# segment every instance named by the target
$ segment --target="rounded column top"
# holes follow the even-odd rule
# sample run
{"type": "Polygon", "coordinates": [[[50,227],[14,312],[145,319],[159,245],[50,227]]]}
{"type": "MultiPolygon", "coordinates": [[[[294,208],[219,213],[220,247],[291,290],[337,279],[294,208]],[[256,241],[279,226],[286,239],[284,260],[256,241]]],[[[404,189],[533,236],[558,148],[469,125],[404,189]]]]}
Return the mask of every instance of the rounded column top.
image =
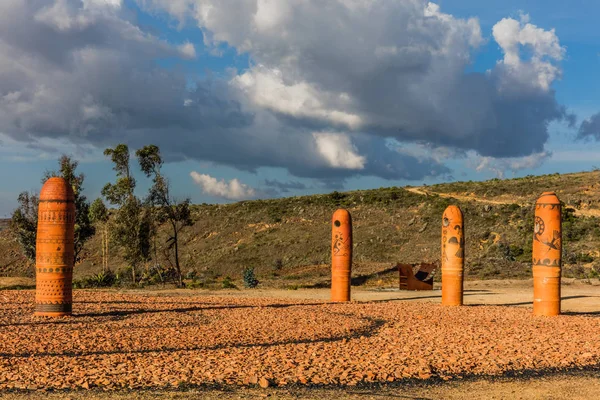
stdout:
{"type": "Polygon", "coordinates": [[[44,184],[40,192],[39,201],[74,201],[74,195],[73,190],[71,186],[64,178],[60,177],[50,177],[44,184]]]}
{"type": "Polygon", "coordinates": [[[560,201],[554,192],[549,191],[547,192],[543,192],[539,197],[536,202],[536,204],[554,204],[559,205],[560,201]]]}
{"type": "Polygon", "coordinates": [[[444,219],[445,218],[452,219],[458,218],[462,220],[463,216],[461,209],[457,206],[453,205],[449,205],[445,210],[443,214],[444,219]]]}
{"type": "Polygon", "coordinates": [[[332,224],[337,227],[341,226],[342,225],[346,225],[351,223],[351,216],[348,210],[344,209],[339,209],[334,212],[334,213],[332,217],[332,224]]]}

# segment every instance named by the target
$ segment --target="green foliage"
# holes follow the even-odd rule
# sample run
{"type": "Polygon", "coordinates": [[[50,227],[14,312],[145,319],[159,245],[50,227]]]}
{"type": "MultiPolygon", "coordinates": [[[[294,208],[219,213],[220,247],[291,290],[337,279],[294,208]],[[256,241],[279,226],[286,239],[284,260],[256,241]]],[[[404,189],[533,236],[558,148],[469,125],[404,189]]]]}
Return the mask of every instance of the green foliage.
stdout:
{"type": "Polygon", "coordinates": [[[149,284],[153,285],[160,284],[164,284],[167,282],[174,281],[178,278],[177,271],[173,267],[156,264],[146,269],[141,275],[139,282],[141,284],[149,284]]]}
{"type": "Polygon", "coordinates": [[[94,223],[104,223],[108,222],[109,218],[109,212],[101,198],[97,198],[90,206],[89,212],[90,220],[94,223]]]}
{"type": "Polygon", "coordinates": [[[576,262],[585,263],[589,263],[594,261],[595,259],[593,256],[587,253],[577,253],[576,258],[576,262]]]}
{"type": "Polygon", "coordinates": [[[73,282],[74,288],[96,288],[109,287],[117,284],[119,280],[118,276],[108,269],[107,271],[102,271],[98,273],[84,278],[73,282]]]}
{"type": "Polygon", "coordinates": [[[136,153],[141,169],[147,177],[152,177],[153,181],[148,198],[148,202],[155,207],[153,210],[158,221],[163,222],[167,222],[171,228],[171,234],[167,241],[168,246],[167,248],[173,252],[175,261],[174,263],[177,273],[178,285],[183,287],[183,282],[179,257],[179,235],[181,230],[185,227],[193,225],[193,221],[191,217],[190,200],[189,198],[179,202],[170,196],[170,186],[168,181],[162,174],[161,170],[163,163],[159,148],[154,145],[149,145],[139,149],[136,153]]]}
{"type": "Polygon", "coordinates": [[[341,193],[337,191],[333,191],[333,192],[329,194],[329,196],[332,202],[339,205],[346,196],[344,193],[341,193]]]}
{"type": "Polygon", "coordinates": [[[114,165],[113,168],[116,172],[117,176],[117,180],[115,184],[107,183],[102,190],[102,194],[111,204],[118,205],[124,204],[127,199],[133,195],[136,184],[135,180],[131,174],[129,159],[130,159],[129,150],[128,146],[124,144],[119,144],[114,149],[108,148],[104,151],[104,155],[110,157],[114,165]]]}
{"type": "Polygon", "coordinates": [[[243,272],[243,276],[244,286],[247,288],[254,288],[258,286],[259,282],[257,278],[256,277],[255,272],[253,267],[246,267],[243,272]]]}
{"type": "Polygon", "coordinates": [[[150,259],[152,227],[151,213],[149,209],[144,208],[140,200],[136,197],[132,196],[120,208],[113,224],[113,228],[111,231],[114,243],[120,243],[123,253],[123,257],[134,268],[150,259]]]}
{"type": "Polygon", "coordinates": [[[107,183],[101,192],[113,205],[118,205],[119,209],[111,225],[111,234],[113,241],[119,245],[123,258],[131,267],[133,283],[137,282],[136,273],[138,266],[150,259],[151,238],[155,231],[152,219],[152,212],[134,195],[134,191],[136,183],[131,174],[129,162],[129,150],[127,145],[119,144],[113,149],[107,148],[103,154],[111,157],[114,164],[113,168],[117,174],[117,180],[115,184],[107,183]]]}
{"type": "Polygon", "coordinates": [[[36,239],[38,216],[38,206],[39,200],[37,196],[26,191],[19,194],[18,199],[19,206],[13,213],[11,220],[11,228],[16,235],[19,244],[23,253],[31,263],[35,263],[36,255],[36,239]]]}
{"type": "Polygon", "coordinates": [[[90,218],[90,204],[83,193],[83,185],[85,178],[83,173],[77,174],[76,172],[79,162],[66,155],[62,155],[59,160],[59,171],[46,171],[42,180],[42,184],[51,177],[59,176],[65,179],[71,186],[74,194],[75,214],[74,239],[74,262],[76,263],[80,261],[79,255],[84,247],[85,242],[89,240],[95,233],[95,228],[90,218]]]}
{"type": "Polygon", "coordinates": [[[237,289],[237,287],[233,282],[229,276],[227,276],[223,279],[222,284],[223,289],[237,289]]]}
{"type": "Polygon", "coordinates": [[[109,216],[109,212],[101,198],[97,198],[91,205],[89,211],[89,217],[92,223],[100,228],[102,247],[102,264],[103,270],[109,269],[108,264],[109,242],[108,228],[109,216]]]}
{"type": "MultiPolygon", "coordinates": [[[[42,183],[51,177],[58,176],[62,177],[70,184],[73,189],[75,200],[75,206],[76,212],[75,216],[74,243],[74,262],[79,262],[79,255],[83,248],[86,241],[90,239],[95,233],[95,229],[90,220],[89,211],[89,203],[86,198],[82,193],[83,189],[84,175],[75,173],[79,162],[66,155],[62,155],[59,160],[59,171],[46,171],[43,176],[42,183]]],[[[17,236],[18,241],[24,254],[31,262],[35,262],[35,250],[37,230],[38,197],[27,192],[22,192],[18,198],[19,207],[15,211],[12,216],[12,227],[17,236]]]]}

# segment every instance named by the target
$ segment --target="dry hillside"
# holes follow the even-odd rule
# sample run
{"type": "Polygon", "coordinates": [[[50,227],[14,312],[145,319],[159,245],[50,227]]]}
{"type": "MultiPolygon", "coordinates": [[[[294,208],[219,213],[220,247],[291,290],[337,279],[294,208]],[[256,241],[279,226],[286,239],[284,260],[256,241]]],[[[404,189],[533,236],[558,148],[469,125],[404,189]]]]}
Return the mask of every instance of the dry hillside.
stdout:
{"type": "MultiPolygon", "coordinates": [[[[582,278],[596,276],[595,262],[600,259],[600,200],[599,172],[553,175],[481,182],[460,182],[421,187],[389,188],[268,200],[247,201],[224,205],[194,205],[194,225],[183,231],[181,252],[184,272],[200,286],[219,284],[226,275],[239,282],[244,267],[255,267],[259,278],[265,284],[281,287],[323,286],[329,283],[330,216],[337,207],[347,207],[353,216],[355,261],[353,272],[355,284],[393,282],[396,275],[388,271],[394,263],[438,262],[440,250],[440,221],[443,210],[450,204],[458,204],[465,214],[466,234],[466,265],[468,278],[525,278],[530,276],[533,203],[540,192],[553,189],[565,203],[563,227],[565,274],[582,278]]],[[[9,276],[33,275],[33,269],[27,266],[10,231],[0,230],[0,275],[9,276]]],[[[83,255],[83,261],[76,269],[75,279],[97,273],[101,266],[99,237],[95,237],[88,244],[83,255]]],[[[157,242],[156,257],[150,264],[168,265],[168,251],[165,247],[167,232],[161,229],[157,242]]],[[[122,270],[125,266],[118,255],[117,246],[111,244],[110,264],[114,270],[122,270]]]]}

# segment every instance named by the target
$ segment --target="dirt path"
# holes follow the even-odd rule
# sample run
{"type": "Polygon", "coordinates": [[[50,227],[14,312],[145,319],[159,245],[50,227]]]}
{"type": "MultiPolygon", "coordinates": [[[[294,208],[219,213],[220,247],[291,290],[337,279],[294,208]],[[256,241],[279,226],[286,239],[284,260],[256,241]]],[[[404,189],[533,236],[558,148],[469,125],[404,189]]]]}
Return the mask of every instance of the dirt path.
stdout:
{"type": "MultiPolygon", "coordinates": [[[[515,198],[500,200],[494,200],[470,196],[462,195],[455,193],[443,193],[426,191],[423,187],[411,187],[405,189],[413,193],[426,196],[435,195],[444,198],[453,198],[461,201],[470,202],[474,202],[492,205],[500,205],[517,204],[521,206],[527,205],[521,199],[515,198]]],[[[574,208],[575,212],[575,215],[589,217],[600,217],[600,210],[596,209],[578,209],[574,208]]]]}
{"type": "Polygon", "coordinates": [[[460,195],[455,193],[446,193],[430,192],[425,190],[421,187],[411,187],[405,189],[413,193],[426,196],[435,195],[445,198],[454,198],[458,200],[475,202],[487,204],[502,205],[515,203],[515,201],[507,201],[509,200],[502,201],[479,198],[471,196],[460,195]]]}

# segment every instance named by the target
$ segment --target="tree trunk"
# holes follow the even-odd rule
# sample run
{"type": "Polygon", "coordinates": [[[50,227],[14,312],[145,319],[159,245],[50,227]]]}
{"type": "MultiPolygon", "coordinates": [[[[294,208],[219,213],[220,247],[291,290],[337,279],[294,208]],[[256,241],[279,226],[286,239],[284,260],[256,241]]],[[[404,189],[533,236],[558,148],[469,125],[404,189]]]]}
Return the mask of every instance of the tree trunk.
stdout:
{"type": "Polygon", "coordinates": [[[178,286],[183,288],[183,284],[181,271],[179,262],[178,251],[178,233],[176,224],[173,224],[174,235],[174,237],[175,263],[176,269],[178,276],[178,286]]]}
{"type": "Polygon", "coordinates": [[[105,239],[105,254],[106,256],[105,261],[105,266],[108,271],[109,269],[109,229],[108,225],[106,225],[103,232],[105,239]]]}
{"type": "Polygon", "coordinates": [[[102,247],[102,268],[103,272],[106,272],[106,242],[105,244],[106,239],[105,234],[104,227],[102,227],[101,234],[102,241],[101,239],[102,247]]]}

